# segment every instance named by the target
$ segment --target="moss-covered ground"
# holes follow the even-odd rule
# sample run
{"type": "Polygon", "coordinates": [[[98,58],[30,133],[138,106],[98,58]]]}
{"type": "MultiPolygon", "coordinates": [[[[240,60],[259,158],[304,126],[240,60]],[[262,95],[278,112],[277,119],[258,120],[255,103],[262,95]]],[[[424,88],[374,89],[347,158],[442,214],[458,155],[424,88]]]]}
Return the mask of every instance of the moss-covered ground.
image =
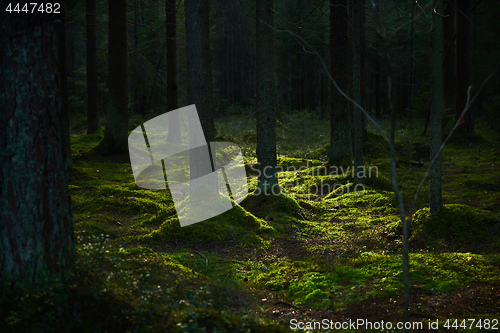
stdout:
{"type": "MultiPolygon", "coordinates": [[[[68,170],[77,248],[77,271],[67,299],[52,290],[27,295],[7,313],[1,313],[7,318],[6,327],[13,330],[33,327],[26,319],[41,323],[42,330],[50,331],[62,318],[79,331],[274,332],[289,331],[291,318],[301,321],[323,320],[344,321],[363,319],[396,323],[403,319],[402,247],[401,224],[391,183],[387,145],[370,126],[364,151],[367,170],[372,168],[364,189],[354,186],[350,166],[331,166],[326,163],[330,123],[319,121],[310,113],[302,112],[282,117],[277,126],[281,195],[265,197],[250,195],[235,208],[209,220],[181,228],[169,190],[144,190],[135,184],[128,156],[100,157],[92,151],[102,137],[102,130],[92,135],[78,134],[81,124],[74,122],[72,140],[73,166],[68,170]]],[[[443,332],[446,319],[500,320],[500,142],[485,134],[486,128],[478,125],[474,139],[455,139],[443,152],[443,195],[445,206],[440,214],[430,217],[428,209],[429,186],[426,180],[419,197],[410,233],[410,265],[411,271],[410,320],[425,323],[439,321],[443,332]]],[[[401,120],[397,129],[398,178],[407,210],[428,163],[429,138],[420,136],[420,122],[401,120]]],[[[217,121],[218,139],[237,143],[243,150],[250,192],[255,191],[257,183],[255,120],[249,116],[233,115],[217,121]]]]}

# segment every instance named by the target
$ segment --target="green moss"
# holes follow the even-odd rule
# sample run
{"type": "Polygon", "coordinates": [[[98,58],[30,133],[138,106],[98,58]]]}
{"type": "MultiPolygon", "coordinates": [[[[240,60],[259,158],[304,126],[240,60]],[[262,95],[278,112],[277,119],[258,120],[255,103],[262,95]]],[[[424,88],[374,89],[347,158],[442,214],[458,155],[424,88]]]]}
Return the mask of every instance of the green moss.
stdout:
{"type": "Polygon", "coordinates": [[[231,209],[217,216],[195,224],[181,227],[176,216],[171,217],[164,221],[158,229],[150,233],[140,237],[139,240],[148,242],[157,241],[190,245],[194,245],[202,243],[207,244],[217,243],[222,244],[233,243],[241,245],[250,245],[260,247],[264,244],[261,234],[272,233],[274,229],[265,221],[256,217],[242,208],[241,206],[237,205],[231,209]]]}
{"type": "Polygon", "coordinates": [[[442,210],[434,216],[431,216],[428,208],[424,208],[416,212],[413,217],[415,233],[414,240],[418,242],[427,241],[431,242],[440,241],[444,242],[443,245],[451,250],[475,251],[490,251],[494,245],[498,245],[499,237],[492,231],[498,229],[498,217],[490,212],[467,206],[458,204],[443,205],[442,210]]]}

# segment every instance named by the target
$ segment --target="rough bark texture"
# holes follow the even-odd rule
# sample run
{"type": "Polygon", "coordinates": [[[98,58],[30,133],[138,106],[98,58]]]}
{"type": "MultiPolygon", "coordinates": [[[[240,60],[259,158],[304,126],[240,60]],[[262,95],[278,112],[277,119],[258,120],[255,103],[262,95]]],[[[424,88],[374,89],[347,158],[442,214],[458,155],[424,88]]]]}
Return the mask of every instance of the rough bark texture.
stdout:
{"type": "MultiPolygon", "coordinates": [[[[342,90],[347,91],[348,82],[347,79],[348,73],[346,63],[348,63],[348,21],[347,0],[330,0],[330,69],[332,76],[342,90]]],[[[331,133],[331,137],[329,159],[330,164],[341,164],[345,162],[350,164],[353,156],[351,133],[351,123],[347,99],[342,96],[330,82],[330,95],[331,133]]]]}
{"type": "Polygon", "coordinates": [[[260,167],[259,187],[263,193],[270,193],[275,186],[278,186],[276,171],[276,137],[275,126],[276,122],[275,115],[275,93],[274,76],[273,53],[274,43],[272,26],[273,26],[273,0],[257,0],[256,5],[256,100],[257,122],[257,156],[260,167]]]}
{"type": "Polygon", "coordinates": [[[108,49],[109,75],[108,79],[109,95],[108,107],[106,117],[106,124],[104,137],[102,143],[103,152],[106,154],[118,154],[128,152],[127,138],[128,140],[128,121],[127,68],[127,46],[126,23],[126,0],[109,0],[109,36],[108,49]]]}
{"type": "Polygon", "coordinates": [[[86,44],[87,54],[86,52],[87,86],[87,133],[90,134],[95,132],[99,129],[98,87],[97,64],[97,40],[96,31],[97,33],[96,24],[96,0],[86,0],[86,33],[87,37],[86,44]]]}
{"type": "MultiPolygon", "coordinates": [[[[466,106],[467,98],[467,92],[468,88],[472,83],[472,17],[471,13],[472,1],[456,0],[456,78],[457,82],[456,93],[456,118],[458,118],[466,106]]],[[[463,123],[460,128],[464,133],[471,134],[474,130],[472,109],[470,109],[461,121],[463,123]]]]}
{"type": "Polygon", "coordinates": [[[55,21],[62,19],[57,15],[31,15],[0,13],[0,48],[0,102],[1,108],[0,129],[0,281],[15,284],[40,282],[48,276],[65,276],[72,264],[74,253],[73,226],[63,152],[63,121],[61,103],[59,69],[55,21]]]}
{"type": "Polygon", "coordinates": [[[166,60],[167,66],[166,70],[167,92],[166,90],[167,98],[167,111],[178,109],[178,96],[177,73],[177,57],[176,34],[176,0],[165,0],[166,22],[166,60]]]}
{"type": "Polygon", "coordinates": [[[209,34],[209,7],[207,1],[199,0],[185,0],[186,32],[186,40],[188,75],[188,92],[190,104],[196,104],[197,110],[207,143],[208,142],[214,141],[216,133],[213,115],[213,96],[212,77],[209,34]]]}
{"type": "Polygon", "coordinates": [[[56,27],[58,43],[58,61],[60,70],[58,72],[60,79],[60,86],[61,102],[63,122],[63,152],[66,166],[68,167],[72,165],[71,153],[70,138],[69,110],[68,97],[66,52],[66,7],[62,5],[61,10],[60,20],[57,22],[56,27]]]}
{"type": "MultiPolygon", "coordinates": [[[[432,87],[431,110],[431,129],[430,158],[433,159],[442,143],[442,125],[443,103],[443,72],[442,68],[443,54],[443,19],[441,15],[443,4],[442,0],[434,0],[433,8],[436,8],[432,15],[431,45],[432,51],[431,65],[432,67],[432,87]]],[[[442,206],[441,177],[441,156],[439,156],[431,167],[430,174],[430,210],[431,214],[435,214],[441,210],[442,206]]]]}
{"type": "MultiPolygon", "coordinates": [[[[352,46],[353,44],[353,68],[352,72],[353,92],[353,98],[358,104],[362,104],[361,87],[361,29],[362,31],[361,22],[361,17],[360,12],[361,0],[353,0],[352,17],[352,21],[353,31],[352,35],[353,41],[352,46]]],[[[363,126],[363,122],[361,110],[357,107],[354,106],[354,121],[353,125],[354,137],[354,152],[356,171],[356,183],[364,183],[364,177],[358,177],[358,175],[363,169],[363,149],[362,144],[363,126]]]]}

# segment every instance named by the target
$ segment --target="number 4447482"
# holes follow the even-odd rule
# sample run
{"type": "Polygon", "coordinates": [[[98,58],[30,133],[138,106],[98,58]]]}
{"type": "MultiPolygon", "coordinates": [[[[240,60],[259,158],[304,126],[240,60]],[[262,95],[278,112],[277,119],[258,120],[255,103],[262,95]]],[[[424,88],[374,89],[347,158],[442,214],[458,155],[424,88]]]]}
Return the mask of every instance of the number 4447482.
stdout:
{"type": "Polygon", "coordinates": [[[490,330],[499,330],[498,323],[498,319],[465,319],[461,320],[461,321],[457,319],[453,320],[448,318],[443,326],[447,329],[460,329],[458,328],[467,329],[473,329],[473,328],[490,330]]]}
{"type": "Polygon", "coordinates": [[[60,14],[60,8],[61,7],[60,3],[26,3],[22,4],[18,3],[9,3],[5,10],[10,13],[35,13],[60,14]]]}

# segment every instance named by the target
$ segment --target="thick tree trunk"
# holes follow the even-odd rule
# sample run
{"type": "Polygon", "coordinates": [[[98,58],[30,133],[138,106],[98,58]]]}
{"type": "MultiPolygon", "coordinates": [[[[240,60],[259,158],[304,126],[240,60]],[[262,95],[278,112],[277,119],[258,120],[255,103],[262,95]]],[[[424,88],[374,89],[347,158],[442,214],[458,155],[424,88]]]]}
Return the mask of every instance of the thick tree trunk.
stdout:
{"type": "Polygon", "coordinates": [[[104,154],[120,154],[128,151],[128,115],[127,52],[126,13],[126,0],[108,0],[109,8],[109,36],[108,49],[109,75],[108,79],[109,97],[104,138],[101,143],[104,154]]]}
{"type": "Polygon", "coordinates": [[[15,284],[42,282],[48,276],[66,277],[72,265],[74,253],[73,225],[70,208],[70,202],[63,150],[63,120],[60,91],[60,76],[55,74],[60,70],[57,50],[55,22],[62,18],[55,15],[34,15],[12,14],[1,12],[0,17],[2,24],[0,31],[0,104],[2,108],[0,121],[0,281],[15,284]]]}
{"type": "Polygon", "coordinates": [[[56,26],[58,42],[58,58],[60,70],[59,71],[61,95],[61,103],[63,119],[63,151],[66,167],[70,167],[72,164],[70,140],[70,126],[69,111],[68,96],[67,75],[66,52],[66,8],[62,5],[61,10],[60,20],[56,26]]]}
{"type": "Polygon", "coordinates": [[[276,170],[277,158],[276,160],[275,105],[275,95],[274,76],[273,53],[274,44],[273,33],[273,0],[257,0],[256,5],[256,100],[257,122],[257,156],[260,167],[259,187],[262,193],[268,194],[272,191],[277,192],[278,183],[277,179],[276,170]]]}
{"type": "MultiPolygon", "coordinates": [[[[473,2],[469,1],[457,0],[456,5],[456,77],[457,81],[456,94],[456,119],[458,120],[466,105],[468,88],[472,83],[472,19],[471,10],[473,2]]],[[[474,130],[473,117],[472,109],[470,109],[462,120],[461,130],[467,134],[472,134],[474,130]]]]}
{"type": "Polygon", "coordinates": [[[90,134],[96,132],[99,127],[99,111],[97,61],[96,16],[96,0],[86,0],[86,33],[87,37],[86,46],[87,50],[86,54],[87,82],[87,133],[90,134]]]}
{"type": "MultiPolygon", "coordinates": [[[[348,72],[346,64],[348,61],[348,13],[346,0],[330,0],[330,69],[332,77],[343,91],[346,92],[348,88],[348,72]]],[[[330,103],[331,125],[331,137],[329,157],[330,164],[339,164],[346,163],[350,164],[353,156],[351,132],[351,123],[348,102],[336,89],[332,83],[330,83],[330,103]]]]}
{"type": "MultiPolygon", "coordinates": [[[[431,67],[432,69],[432,88],[431,111],[431,134],[430,155],[431,161],[437,153],[442,143],[442,125],[443,103],[443,71],[442,67],[443,55],[443,18],[441,15],[443,7],[443,0],[434,0],[433,8],[436,8],[432,15],[431,45],[432,51],[431,67]]],[[[441,155],[435,161],[430,170],[430,210],[431,214],[435,214],[441,210],[442,206],[441,179],[441,155]]]]}
{"type": "Polygon", "coordinates": [[[196,104],[197,109],[206,140],[208,142],[214,141],[216,134],[213,115],[213,96],[212,77],[209,34],[209,9],[208,2],[203,0],[185,0],[187,65],[188,71],[188,90],[189,100],[191,104],[196,104]]]}

